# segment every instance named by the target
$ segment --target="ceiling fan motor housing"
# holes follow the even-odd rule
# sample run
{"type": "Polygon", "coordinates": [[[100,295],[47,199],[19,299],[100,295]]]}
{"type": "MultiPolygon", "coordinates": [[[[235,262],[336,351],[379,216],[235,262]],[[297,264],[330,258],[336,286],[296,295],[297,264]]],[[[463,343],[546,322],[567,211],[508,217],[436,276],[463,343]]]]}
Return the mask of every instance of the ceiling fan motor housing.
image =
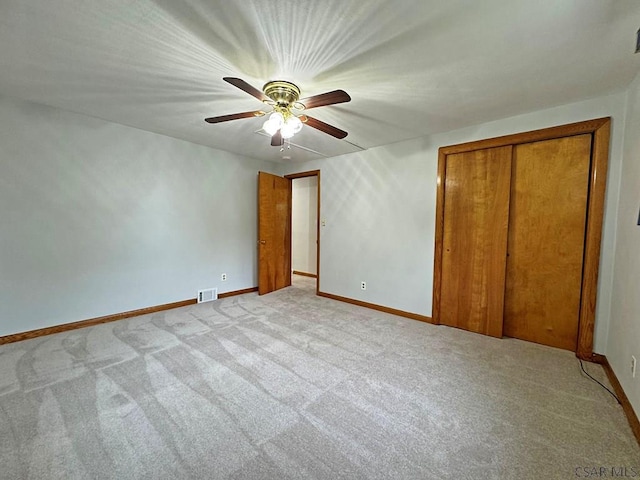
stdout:
{"type": "Polygon", "coordinates": [[[263,93],[272,100],[281,108],[286,108],[292,105],[298,101],[300,94],[300,89],[295,84],[285,81],[272,81],[265,84],[263,88],[263,93]]]}

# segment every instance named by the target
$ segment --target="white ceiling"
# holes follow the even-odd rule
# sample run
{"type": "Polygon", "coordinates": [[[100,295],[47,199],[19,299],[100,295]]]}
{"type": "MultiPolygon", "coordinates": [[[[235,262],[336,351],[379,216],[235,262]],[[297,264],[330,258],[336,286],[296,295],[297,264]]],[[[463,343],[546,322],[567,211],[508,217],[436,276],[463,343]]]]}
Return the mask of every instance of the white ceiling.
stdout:
{"type": "Polygon", "coordinates": [[[640,0],[132,0],[0,0],[0,93],[41,103],[256,158],[281,161],[283,154],[301,160],[346,153],[623,90],[640,69],[640,54],[634,55],[636,32],[640,26],[640,0]],[[305,148],[285,151],[269,146],[269,138],[256,134],[265,118],[254,118],[213,125],[203,122],[204,117],[261,109],[260,102],[221,79],[226,76],[238,76],[260,89],[267,80],[281,79],[296,82],[305,97],[340,88],[352,95],[351,103],[314,109],[313,116],[350,132],[342,141],[306,126],[293,140],[305,148]]]}

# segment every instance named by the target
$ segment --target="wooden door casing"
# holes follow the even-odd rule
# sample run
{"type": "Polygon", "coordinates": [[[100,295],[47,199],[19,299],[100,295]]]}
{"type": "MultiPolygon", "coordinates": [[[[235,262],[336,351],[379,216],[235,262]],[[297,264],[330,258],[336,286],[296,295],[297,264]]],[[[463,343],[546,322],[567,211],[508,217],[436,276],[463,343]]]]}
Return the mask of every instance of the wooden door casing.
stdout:
{"type": "Polygon", "coordinates": [[[315,176],[317,179],[317,199],[316,222],[316,295],[319,295],[320,291],[320,241],[321,243],[320,235],[321,213],[321,170],[313,170],[309,171],[299,172],[285,175],[285,178],[292,181],[299,178],[305,178],[315,176]]]}
{"type": "Polygon", "coordinates": [[[438,172],[436,196],[436,212],[432,319],[435,324],[442,323],[443,267],[444,258],[443,245],[445,218],[444,212],[446,173],[446,159],[450,155],[503,146],[511,146],[577,135],[588,134],[592,136],[592,147],[586,215],[586,228],[584,242],[583,269],[581,280],[581,290],[576,355],[583,360],[592,360],[597,356],[593,351],[594,328],[595,322],[598,279],[608,161],[611,121],[609,116],[575,123],[443,147],[439,148],[438,172]]]}

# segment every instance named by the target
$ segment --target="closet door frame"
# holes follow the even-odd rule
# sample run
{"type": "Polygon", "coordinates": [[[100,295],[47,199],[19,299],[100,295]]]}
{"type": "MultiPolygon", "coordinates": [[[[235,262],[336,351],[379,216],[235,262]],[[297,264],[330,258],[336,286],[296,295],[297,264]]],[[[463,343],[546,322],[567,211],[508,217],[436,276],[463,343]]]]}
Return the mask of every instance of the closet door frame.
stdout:
{"type": "Polygon", "coordinates": [[[605,117],[576,123],[444,147],[439,148],[437,187],[433,295],[433,323],[440,324],[444,222],[444,205],[447,156],[476,150],[541,141],[584,134],[592,134],[592,147],[584,253],[576,356],[584,360],[597,360],[597,355],[593,353],[593,344],[598,276],[608,162],[611,118],[605,117]]]}

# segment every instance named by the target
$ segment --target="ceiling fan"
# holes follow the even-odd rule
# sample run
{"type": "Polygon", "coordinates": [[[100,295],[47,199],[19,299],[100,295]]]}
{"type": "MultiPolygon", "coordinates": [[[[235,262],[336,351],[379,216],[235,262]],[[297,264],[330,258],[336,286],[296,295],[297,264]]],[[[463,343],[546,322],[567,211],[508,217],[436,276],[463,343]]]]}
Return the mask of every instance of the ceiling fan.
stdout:
{"type": "MultiPolygon", "coordinates": [[[[325,106],[348,102],[352,99],[344,90],[337,90],[305,98],[299,99],[300,89],[291,82],[279,80],[266,83],[261,91],[241,79],[232,77],[224,77],[223,80],[251,95],[272,108],[269,118],[263,125],[264,131],[271,135],[271,146],[284,146],[284,141],[299,132],[304,124],[340,139],[347,137],[347,132],[307,115],[294,112],[325,106]]],[[[238,119],[265,116],[268,112],[261,110],[252,111],[207,118],[204,120],[209,123],[219,123],[238,119]]]]}

